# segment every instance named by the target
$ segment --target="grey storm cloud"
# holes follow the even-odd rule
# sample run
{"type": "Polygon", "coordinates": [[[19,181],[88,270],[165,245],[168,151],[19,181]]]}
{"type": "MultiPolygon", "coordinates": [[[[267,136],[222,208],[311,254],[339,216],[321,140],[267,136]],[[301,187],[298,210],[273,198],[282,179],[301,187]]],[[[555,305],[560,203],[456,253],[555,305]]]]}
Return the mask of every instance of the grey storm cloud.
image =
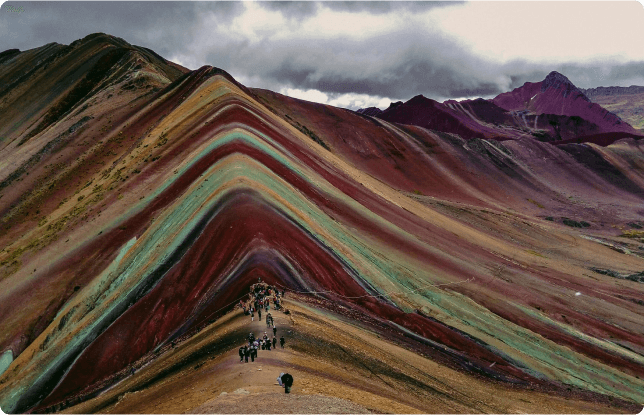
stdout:
{"type": "Polygon", "coordinates": [[[380,14],[403,10],[420,11],[424,11],[433,8],[454,6],[464,3],[460,1],[397,1],[393,2],[387,1],[324,1],[320,2],[308,1],[262,1],[261,6],[269,10],[278,11],[289,18],[305,18],[315,15],[320,6],[336,11],[357,12],[366,12],[372,14],[380,14]]]}
{"type": "MultiPolygon", "coordinates": [[[[441,98],[495,95],[520,85],[526,81],[539,81],[553,69],[546,67],[542,68],[523,62],[514,62],[504,65],[494,63],[474,55],[451,39],[437,35],[423,42],[418,42],[418,33],[411,28],[392,34],[355,41],[340,39],[297,39],[282,41],[278,43],[263,42],[255,45],[247,45],[243,51],[233,54],[228,51],[218,50],[208,57],[214,62],[224,56],[233,56],[227,63],[232,74],[243,72],[246,77],[263,80],[263,87],[273,89],[283,86],[302,89],[316,89],[330,94],[356,93],[404,99],[420,94],[437,99],[441,98]]],[[[239,50],[236,44],[229,47],[239,50]]]]}
{"type": "Polygon", "coordinates": [[[240,2],[6,2],[0,14],[0,51],[11,48],[29,49],[53,42],[68,44],[91,33],[104,32],[120,37],[131,43],[149,48],[168,59],[177,59],[192,69],[208,64],[222,68],[252,86],[266,88],[278,91],[284,88],[316,89],[332,96],[345,93],[363,94],[394,99],[407,99],[418,94],[438,99],[480,96],[489,97],[519,86],[528,81],[540,81],[553,69],[566,75],[578,86],[584,88],[617,84],[644,84],[644,62],[615,63],[611,61],[582,63],[572,62],[555,65],[518,60],[502,63],[478,55],[445,33],[409,24],[388,32],[348,39],[333,35],[319,36],[299,36],[298,29],[323,9],[352,13],[364,13],[381,16],[400,11],[422,12],[432,8],[460,6],[456,2],[258,2],[260,8],[279,13],[287,19],[290,37],[273,37],[270,30],[258,39],[249,39],[248,33],[230,26],[230,22],[244,13],[246,5],[240,2]],[[8,5],[21,6],[24,11],[18,14],[5,12],[8,5]]]}
{"type": "Polygon", "coordinates": [[[18,48],[22,50],[33,48],[52,42],[68,44],[91,33],[102,32],[114,35],[134,44],[147,47],[166,57],[185,47],[193,38],[199,35],[191,30],[192,24],[198,21],[202,15],[209,12],[223,21],[228,20],[242,12],[244,8],[242,2],[150,2],[146,1],[132,2],[75,2],[21,2],[4,2],[0,16],[0,49],[18,48]],[[18,14],[5,11],[10,5],[22,7],[24,11],[18,14]]]}

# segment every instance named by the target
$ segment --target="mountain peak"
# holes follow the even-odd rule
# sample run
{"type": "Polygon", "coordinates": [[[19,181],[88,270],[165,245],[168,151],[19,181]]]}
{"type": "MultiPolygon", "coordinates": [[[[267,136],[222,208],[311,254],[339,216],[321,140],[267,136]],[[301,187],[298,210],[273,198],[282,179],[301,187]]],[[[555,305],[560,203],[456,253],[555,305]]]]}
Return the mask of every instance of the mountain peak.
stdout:
{"type": "Polygon", "coordinates": [[[70,47],[74,47],[91,43],[100,44],[107,44],[112,45],[118,47],[131,47],[133,46],[123,39],[112,35],[100,32],[96,32],[88,35],[81,39],[76,40],[69,45],[70,47]]]}
{"type": "Polygon", "coordinates": [[[543,82],[559,82],[568,83],[572,84],[572,82],[564,75],[556,71],[551,71],[546,77],[543,82]]]}
{"type": "Polygon", "coordinates": [[[584,100],[589,101],[589,100],[580,89],[575,86],[567,77],[560,73],[556,71],[551,71],[541,83],[541,92],[545,92],[549,89],[556,89],[563,90],[563,96],[565,97],[569,95],[570,93],[575,92],[581,95],[584,100]]]}

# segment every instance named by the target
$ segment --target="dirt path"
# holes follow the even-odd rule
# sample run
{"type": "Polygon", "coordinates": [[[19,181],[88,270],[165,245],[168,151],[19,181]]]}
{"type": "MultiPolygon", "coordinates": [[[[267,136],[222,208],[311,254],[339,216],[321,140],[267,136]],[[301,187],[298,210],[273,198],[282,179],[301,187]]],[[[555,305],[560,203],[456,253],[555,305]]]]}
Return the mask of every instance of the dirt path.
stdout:
{"type": "MultiPolygon", "coordinates": [[[[288,338],[293,328],[293,320],[280,312],[272,311],[272,315],[277,329],[277,347],[270,350],[259,350],[255,362],[240,363],[238,358],[239,377],[229,385],[228,389],[241,385],[240,387],[230,392],[224,391],[217,397],[196,408],[188,413],[371,413],[361,405],[340,398],[318,395],[307,395],[306,385],[310,383],[307,378],[291,367],[293,362],[293,352],[287,348],[281,349],[279,342],[280,335],[288,338]],[[294,374],[295,382],[290,394],[286,394],[284,390],[277,382],[277,377],[282,372],[294,374]]],[[[256,338],[262,338],[266,333],[271,341],[273,337],[272,326],[267,326],[265,322],[266,312],[260,322],[256,313],[253,321],[247,316],[248,333],[253,332],[256,338]]],[[[238,357],[238,351],[226,354],[226,360],[238,357]]]]}
{"type": "MultiPolygon", "coordinates": [[[[226,360],[231,360],[236,361],[240,369],[242,388],[255,393],[266,392],[285,391],[277,383],[276,378],[282,372],[288,371],[286,367],[280,369],[282,364],[291,362],[292,353],[288,348],[282,349],[279,344],[279,337],[283,335],[288,338],[288,332],[292,330],[292,323],[288,317],[281,313],[272,312],[274,322],[277,329],[277,347],[270,350],[258,350],[258,355],[253,363],[249,357],[248,363],[239,363],[238,349],[236,349],[226,355],[226,360]]],[[[262,313],[262,321],[259,320],[256,312],[252,322],[250,317],[243,317],[247,320],[246,327],[248,328],[247,333],[253,332],[256,339],[262,338],[265,333],[269,336],[270,341],[273,337],[272,326],[268,327],[265,322],[265,317],[266,313],[262,313]]],[[[247,343],[240,343],[240,345],[247,343]]]]}

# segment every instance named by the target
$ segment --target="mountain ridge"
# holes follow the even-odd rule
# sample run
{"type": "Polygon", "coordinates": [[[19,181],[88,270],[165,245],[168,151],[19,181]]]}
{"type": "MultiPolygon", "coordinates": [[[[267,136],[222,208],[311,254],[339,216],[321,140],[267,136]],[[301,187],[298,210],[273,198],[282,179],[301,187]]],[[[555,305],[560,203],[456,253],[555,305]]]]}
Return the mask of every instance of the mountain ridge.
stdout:
{"type": "Polygon", "coordinates": [[[481,99],[456,101],[448,100],[442,104],[419,95],[405,102],[392,103],[388,109],[380,110],[375,108],[359,109],[358,113],[369,115],[390,121],[415,125],[440,131],[459,134],[467,139],[478,138],[504,140],[530,136],[541,141],[552,142],[578,140],[582,142],[589,140],[605,144],[613,142],[606,139],[605,134],[615,132],[615,140],[627,134],[633,137],[639,137],[639,132],[626,123],[617,115],[594,103],[566,77],[558,72],[552,71],[539,83],[526,82],[523,86],[501,94],[490,100],[481,99]],[[604,133],[601,139],[590,138],[604,133]]]}

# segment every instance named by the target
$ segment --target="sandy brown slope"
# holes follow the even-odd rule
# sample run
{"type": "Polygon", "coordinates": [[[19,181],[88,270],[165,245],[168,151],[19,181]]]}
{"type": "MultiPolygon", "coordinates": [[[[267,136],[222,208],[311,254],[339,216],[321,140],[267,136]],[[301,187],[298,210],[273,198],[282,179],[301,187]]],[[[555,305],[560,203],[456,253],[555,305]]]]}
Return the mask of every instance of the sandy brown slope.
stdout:
{"type": "Polygon", "coordinates": [[[576,399],[573,392],[568,396],[549,396],[545,393],[527,390],[517,390],[495,383],[471,377],[426,358],[417,352],[387,340],[385,333],[377,334],[355,324],[350,324],[340,315],[311,308],[300,298],[287,300],[287,306],[293,313],[289,316],[273,311],[280,336],[283,332],[287,342],[285,350],[260,351],[255,363],[239,363],[237,349],[249,331],[262,334],[266,327],[265,322],[254,321],[237,311],[228,314],[194,337],[167,350],[127,379],[93,399],[67,409],[64,413],[211,413],[226,412],[249,413],[382,413],[612,413],[633,412],[634,408],[613,406],[576,399]],[[285,395],[275,381],[277,375],[285,370],[294,375],[295,381],[291,395],[285,395]]]}

